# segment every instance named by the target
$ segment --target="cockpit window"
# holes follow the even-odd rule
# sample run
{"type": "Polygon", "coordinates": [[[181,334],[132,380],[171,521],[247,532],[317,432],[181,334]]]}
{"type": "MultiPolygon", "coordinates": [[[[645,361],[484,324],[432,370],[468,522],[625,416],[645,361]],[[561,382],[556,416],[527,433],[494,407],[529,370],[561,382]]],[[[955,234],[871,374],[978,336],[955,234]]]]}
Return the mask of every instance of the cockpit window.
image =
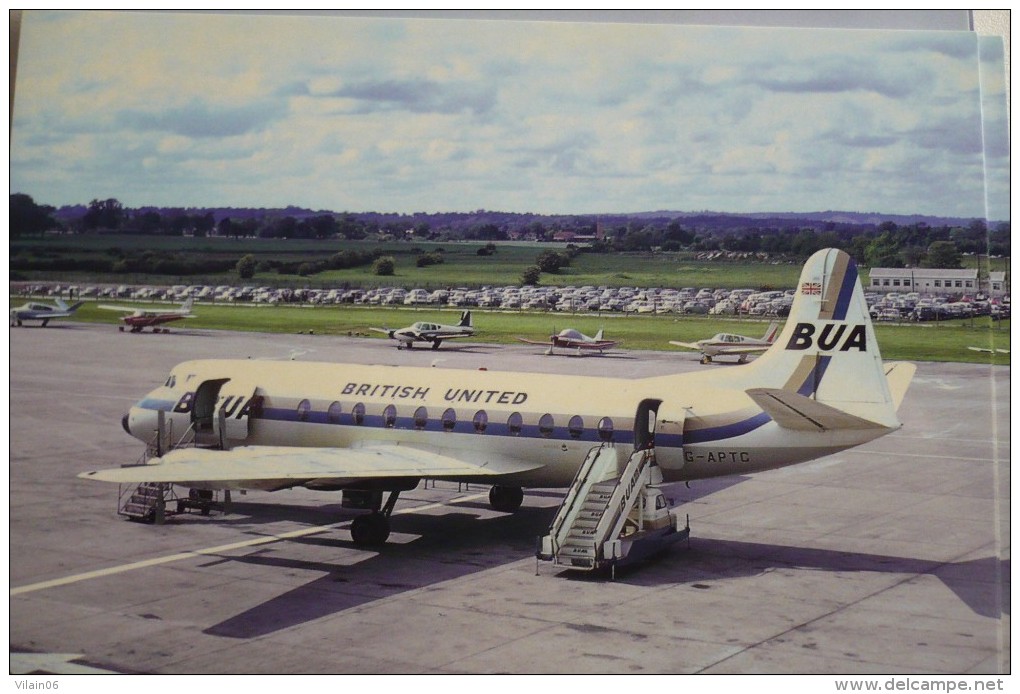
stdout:
{"type": "Polygon", "coordinates": [[[176,378],[175,374],[171,373],[166,381],[165,386],[171,388],[175,387],[176,383],[176,378]]]}

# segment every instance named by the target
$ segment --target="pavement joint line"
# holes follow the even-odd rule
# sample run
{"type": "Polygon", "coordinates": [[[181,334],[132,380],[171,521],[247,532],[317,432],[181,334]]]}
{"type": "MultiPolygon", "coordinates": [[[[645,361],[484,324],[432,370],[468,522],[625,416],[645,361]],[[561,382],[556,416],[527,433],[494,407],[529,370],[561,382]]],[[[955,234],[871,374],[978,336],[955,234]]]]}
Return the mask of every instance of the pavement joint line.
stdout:
{"type": "MultiPolygon", "coordinates": [[[[192,550],[73,575],[12,588],[9,593],[11,597],[126,572],[203,556],[220,554],[228,551],[302,537],[327,531],[335,528],[340,524],[335,523],[327,525],[317,526],[207,548],[192,550]]],[[[393,511],[400,514],[423,511],[482,498],[486,494],[476,494],[456,498],[444,503],[440,502],[393,511]]]]}

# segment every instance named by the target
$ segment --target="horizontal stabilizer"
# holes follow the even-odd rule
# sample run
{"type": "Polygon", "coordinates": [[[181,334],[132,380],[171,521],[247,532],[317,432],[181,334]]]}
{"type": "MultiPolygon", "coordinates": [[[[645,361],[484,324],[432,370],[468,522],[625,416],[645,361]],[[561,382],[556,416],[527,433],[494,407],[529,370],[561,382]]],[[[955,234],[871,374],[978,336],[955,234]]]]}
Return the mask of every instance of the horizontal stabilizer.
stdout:
{"type": "Polygon", "coordinates": [[[747,389],[746,393],[782,428],[800,431],[824,431],[854,429],[886,429],[883,425],[852,415],[802,395],[782,389],[768,388],[747,389]]]}
{"type": "Polygon", "coordinates": [[[916,365],[908,362],[891,362],[885,364],[885,372],[894,407],[898,410],[916,370],[916,365]]]}
{"type": "Polygon", "coordinates": [[[359,448],[317,448],[262,446],[239,447],[227,451],[196,448],[183,448],[175,450],[149,464],[79,473],[79,478],[121,483],[163,482],[181,484],[207,482],[210,488],[218,486],[243,488],[247,483],[278,482],[280,486],[297,486],[313,480],[329,481],[341,484],[360,480],[399,477],[439,478],[444,477],[489,477],[528,471],[541,466],[510,460],[499,460],[476,463],[411,447],[385,444],[359,448]]]}

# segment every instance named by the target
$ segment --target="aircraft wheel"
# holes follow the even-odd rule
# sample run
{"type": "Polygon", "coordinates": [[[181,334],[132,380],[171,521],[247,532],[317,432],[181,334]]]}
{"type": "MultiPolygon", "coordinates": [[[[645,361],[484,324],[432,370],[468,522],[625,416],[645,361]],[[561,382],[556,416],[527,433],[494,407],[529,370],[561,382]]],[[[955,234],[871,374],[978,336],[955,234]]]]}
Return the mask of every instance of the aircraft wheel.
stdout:
{"type": "Polygon", "coordinates": [[[494,486],[490,489],[489,498],[490,504],[494,510],[507,513],[512,513],[517,511],[523,503],[523,490],[519,487],[494,486]]]}
{"type": "Polygon", "coordinates": [[[352,537],[355,544],[361,546],[377,546],[385,543],[390,533],[389,521],[383,514],[379,513],[364,514],[354,519],[351,528],[352,537]]]}
{"type": "Polygon", "coordinates": [[[432,345],[432,349],[435,350],[439,349],[440,345],[440,341],[436,340],[432,345]]]}

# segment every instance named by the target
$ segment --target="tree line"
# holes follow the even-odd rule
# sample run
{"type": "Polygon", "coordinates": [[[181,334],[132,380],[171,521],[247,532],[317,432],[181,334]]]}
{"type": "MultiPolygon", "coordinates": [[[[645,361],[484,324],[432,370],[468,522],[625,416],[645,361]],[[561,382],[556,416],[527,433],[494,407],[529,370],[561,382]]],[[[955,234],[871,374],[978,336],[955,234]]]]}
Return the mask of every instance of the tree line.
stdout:
{"type": "MultiPolygon", "coordinates": [[[[850,221],[816,220],[746,215],[658,213],[601,216],[543,215],[479,210],[465,213],[338,213],[289,208],[283,210],[154,208],[127,209],[117,199],[93,200],[88,205],[67,209],[38,204],[28,195],[17,193],[10,196],[10,230],[11,240],[58,230],[71,233],[108,233],[205,237],[210,236],[286,239],[476,240],[489,242],[514,239],[544,241],[581,236],[590,252],[730,252],[772,257],[804,258],[820,248],[837,247],[848,251],[862,265],[889,267],[918,266],[959,267],[960,254],[975,253],[1010,256],[1010,222],[997,223],[991,230],[983,219],[932,222],[917,218],[874,222],[875,214],[838,214],[850,221]]],[[[420,262],[440,262],[435,255],[420,262]]]]}

